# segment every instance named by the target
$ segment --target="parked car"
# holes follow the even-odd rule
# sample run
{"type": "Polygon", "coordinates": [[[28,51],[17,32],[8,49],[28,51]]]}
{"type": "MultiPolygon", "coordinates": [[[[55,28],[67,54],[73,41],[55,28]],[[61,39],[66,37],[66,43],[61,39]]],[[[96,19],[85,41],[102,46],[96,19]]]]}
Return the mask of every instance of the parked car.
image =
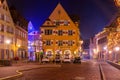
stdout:
{"type": "Polygon", "coordinates": [[[69,58],[64,58],[63,61],[65,63],[70,63],[71,61],[71,59],[69,58]]]}
{"type": "Polygon", "coordinates": [[[60,55],[56,55],[55,60],[53,60],[57,63],[60,63],[61,62],[60,55]]]}
{"type": "Polygon", "coordinates": [[[73,61],[73,63],[81,63],[81,58],[79,57],[75,57],[73,61]]]}
{"type": "Polygon", "coordinates": [[[48,57],[44,57],[42,60],[43,64],[45,62],[46,63],[50,62],[49,58],[48,57]]]}
{"type": "Polygon", "coordinates": [[[58,63],[62,62],[61,61],[60,58],[55,58],[55,62],[58,63]]]}

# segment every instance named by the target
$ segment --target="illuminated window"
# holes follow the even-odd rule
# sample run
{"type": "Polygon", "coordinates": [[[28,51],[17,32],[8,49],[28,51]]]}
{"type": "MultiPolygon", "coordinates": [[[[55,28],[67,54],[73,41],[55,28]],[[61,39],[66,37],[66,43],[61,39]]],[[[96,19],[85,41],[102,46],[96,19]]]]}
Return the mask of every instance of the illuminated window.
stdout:
{"type": "Polygon", "coordinates": [[[55,26],[59,26],[61,24],[60,20],[54,20],[53,23],[55,26]]]}
{"type": "Polygon", "coordinates": [[[6,22],[10,22],[10,20],[9,16],[6,16],[6,22]]]}
{"type": "Polygon", "coordinates": [[[7,32],[7,26],[4,26],[4,32],[7,32]]]}
{"type": "Polygon", "coordinates": [[[2,15],[0,12],[0,18],[1,20],[1,15],[2,15]]]}
{"type": "Polygon", "coordinates": [[[73,35],[73,31],[72,30],[68,30],[68,35],[73,35]]]}
{"type": "Polygon", "coordinates": [[[57,20],[56,22],[56,26],[59,26],[60,25],[60,21],[57,20]]]}
{"type": "Polygon", "coordinates": [[[62,30],[58,30],[58,35],[61,36],[63,35],[63,31],[62,30]]]}
{"type": "Polygon", "coordinates": [[[13,44],[14,40],[14,38],[11,38],[11,44],[13,44]]]}
{"type": "Polygon", "coordinates": [[[27,35],[26,37],[27,34],[25,34],[25,38],[27,38],[27,35]]]}
{"type": "Polygon", "coordinates": [[[52,30],[48,29],[45,30],[45,35],[52,35],[52,30]]]}
{"type": "Polygon", "coordinates": [[[61,10],[58,10],[58,14],[61,14],[61,10]]]}
{"type": "Polygon", "coordinates": [[[64,22],[64,26],[68,26],[69,23],[66,19],[64,22]]]}
{"type": "Polygon", "coordinates": [[[19,34],[19,30],[17,30],[15,31],[17,36],[19,35],[18,32],[19,34]]]}
{"type": "Polygon", "coordinates": [[[6,8],[6,12],[8,10],[7,6],[6,8]]]}
{"type": "Polygon", "coordinates": [[[0,26],[0,31],[4,32],[4,25],[2,23],[0,26]]]}
{"type": "Polygon", "coordinates": [[[20,31],[21,33],[20,32],[22,38],[22,31],[20,31]]]}
{"type": "Polygon", "coordinates": [[[47,24],[48,25],[51,23],[48,21],[47,24]]]}
{"type": "Polygon", "coordinates": [[[0,35],[0,44],[4,43],[4,36],[2,35],[0,35]]]}
{"type": "Polygon", "coordinates": [[[7,6],[3,5],[3,9],[6,9],[6,7],[7,6]]]}
{"type": "Polygon", "coordinates": [[[4,20],[4,14],[1,14],[1,19],[4,20]]]}
{"type": "Polygon", "coordinates": [[[104,37],[98,40],[98,44],[102,44],[106,42],[107,42],[107,37],[104,37]]]}
{"type": "Polygon", "coordinates": [[[63,46],[63,41],[58,41],[58,46],[63,46]]]}
{"type": "Polygon", "coordinates": [[[18,30],[18,34],[20,37],[20,30],[18,30]]]}
{"type": "Polygon", "coordinates": [[[73,46],[73,41],[68,41],[68,46],[73,46]]]}
{"type": "Polygon", "coordinates": [[[51,41],[49,40],[47,40],[46,43],[46,45],[50,46],[51,45],[51,41]]]}
{"type": "Polygon", "coordinates": [[[14,29],[12,27],[8,26],[7,27],[7,32],[13,34],[14,33],[14,29]]]}
{"type": "Polygon", "coordinates": [[[10,33],[13,34],[14,32],[13,28],[11,26],[10,28],[10,33]]]}

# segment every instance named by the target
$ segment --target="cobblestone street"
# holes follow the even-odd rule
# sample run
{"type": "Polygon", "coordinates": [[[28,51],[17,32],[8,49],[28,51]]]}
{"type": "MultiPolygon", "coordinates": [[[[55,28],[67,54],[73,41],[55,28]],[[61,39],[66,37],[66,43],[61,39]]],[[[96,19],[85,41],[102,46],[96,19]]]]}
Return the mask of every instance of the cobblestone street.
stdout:
{"type": "MultiPolygon", "coordinates": [[[[99,62],[91,60],[89,62],[89,60],[87,61],[82,61],[82,63],[80,64],[66,63],[58,64],[48,63],[44,64],[36,63],[21,63],[13,64],[12,66],[0,67],[0,76],[0,80],[2,80],[1,78],[4,78],[9,76],[13,76],[19,73],[16,73],[16,70],[24,70],[26,71],[22,71],[23,75],[23,77],[15,79],[11,78],[13,79],[6,79],[9,80],[101,80],[101,78],[99,66],[99,62]],[[29,69],[31,70],[26,70],[29,69]]],[[[116,68],[105,62],[100,62],[101,65],[103,69],[102,69],[106,80],[120,80],[120,70],[116,68]]]]}
{"type": "Polygon", "coordinates": [[[34,70],[26,71],[22,72],[24,73],[24,77],[20,78],[22,79],[16,79],[19,80],[100,80],[100,76],[98,63],[89,61],[85,62],[82,62],[82,64],[75,64],[63,63],[61,67],[59,68],[42,68],[34,70]]]}

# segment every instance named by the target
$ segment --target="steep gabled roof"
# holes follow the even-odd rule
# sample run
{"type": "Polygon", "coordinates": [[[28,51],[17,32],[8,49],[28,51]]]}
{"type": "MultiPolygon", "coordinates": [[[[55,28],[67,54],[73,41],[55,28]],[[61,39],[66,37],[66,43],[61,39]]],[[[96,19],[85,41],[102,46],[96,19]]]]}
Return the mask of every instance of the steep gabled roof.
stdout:
{"type": "MultiPolygon", "coordinates": [[[[53,25],[52,21],[57,20],[69,20],[70,22],[70,24],[73,28],[75,25],[71,19],[68,15],[67,13],[60,3],[58,3],[58,4],[54,10],[53,11],[48,18],[50,20],[50,24],[51,22],[53,25]]],[[[46,25],[46,21],[48,20],[46,20],[43,25],[44,27],[46,25]]]]}
{"type": "Polygon", "coordinates": [[[49,18],[47,19],[46,20],[43,25],[43,27],[52,26],[54,26],[51,20],[49,18]]]}
{"type": "Polygon", "coordinates": [[[58,4],[49,17],[50,20],[55,20],[53,19],[59,20],[63,20],[61,19],[65,20],[64,19],[68,20],[69,19],[70,21],[70,18],[65,10],[59,2],[58,4]]]}
{"type": "Polygon", "coordinates": [[[15,24],[20,25],[23,29],[27,30],[28,22],[28,20],[23,17],[16,9],[13,5],[11,7],[10,5],[10,9],[9,7],[11,15],[13,20],[15,24]]]}

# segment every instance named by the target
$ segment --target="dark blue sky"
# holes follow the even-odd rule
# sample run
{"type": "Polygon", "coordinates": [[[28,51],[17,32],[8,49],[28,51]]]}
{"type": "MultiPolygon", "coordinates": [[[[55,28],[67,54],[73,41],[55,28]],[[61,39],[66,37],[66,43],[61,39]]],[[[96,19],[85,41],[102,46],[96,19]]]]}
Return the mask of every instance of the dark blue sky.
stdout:
{"type": "Polygon", "coordinates": [[[99,32],[107,25],[108,25],[111,20],[114,16],[117,11],[117,10],[113,2],[115,0],[10,0],[10,3],[13,3],[18,11],[24,16],[27,20],[32,21],[34,27],[38,30],[39,30],[39,28],[45,20],[45,19],[49,17],[50,14],[56,6],[59,1],[65,9],[69,14],[76,14],[80,16],[80,28],[81,34],[83,39],[87,39],[94,35],[95,34],[99,32]]]}

